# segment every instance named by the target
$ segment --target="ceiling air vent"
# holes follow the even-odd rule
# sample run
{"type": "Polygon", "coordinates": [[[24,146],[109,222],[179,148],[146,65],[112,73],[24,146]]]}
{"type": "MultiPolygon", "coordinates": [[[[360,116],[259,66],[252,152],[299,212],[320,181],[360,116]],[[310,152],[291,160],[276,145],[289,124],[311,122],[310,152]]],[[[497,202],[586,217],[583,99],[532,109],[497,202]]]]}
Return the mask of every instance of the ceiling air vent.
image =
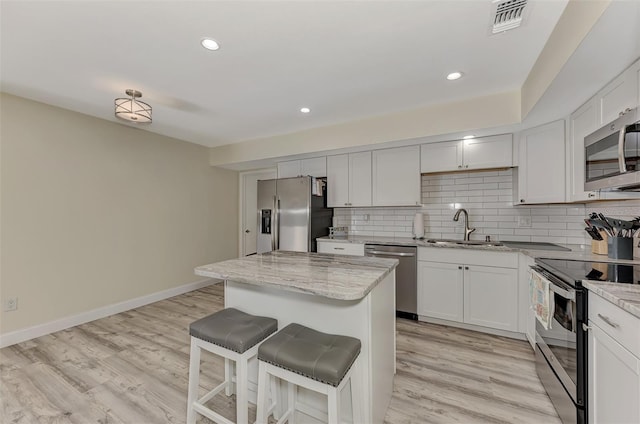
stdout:
{"type": "Polygon", "coordinates": [[[524,9],[527,3],[527,0],[493,0],[493,8],[494,12],[493,14],[492,33],[494,34],[513,29],[521,25],[524,9]]]}

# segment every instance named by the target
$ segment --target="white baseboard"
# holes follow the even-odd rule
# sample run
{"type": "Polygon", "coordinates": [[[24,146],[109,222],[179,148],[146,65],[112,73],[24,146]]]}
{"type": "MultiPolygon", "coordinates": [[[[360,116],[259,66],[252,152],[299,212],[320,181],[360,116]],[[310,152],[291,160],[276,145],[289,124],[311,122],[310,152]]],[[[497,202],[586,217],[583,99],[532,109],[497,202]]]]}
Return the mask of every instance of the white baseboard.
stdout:
{"type": "Polygon", "coordinates": [[[147,295],[102,307],[75,315],[63,318],[57,320],[10,332],[4,334],[0,334],[0,348],[29,340],[58,331],[129,310],[178,295],[202,288],[223,281],[209,278],[208,278],[147,295]]]}

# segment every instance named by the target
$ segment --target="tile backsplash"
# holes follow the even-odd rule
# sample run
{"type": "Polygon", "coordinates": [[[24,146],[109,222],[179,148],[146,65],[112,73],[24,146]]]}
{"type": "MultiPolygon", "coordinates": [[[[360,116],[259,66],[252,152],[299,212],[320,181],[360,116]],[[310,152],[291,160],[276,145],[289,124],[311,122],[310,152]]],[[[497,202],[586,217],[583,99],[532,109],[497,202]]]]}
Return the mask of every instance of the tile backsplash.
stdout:
{"type": "Polygon", "coordinates": [[[494,240],[509,240],[551,242],[567,244],[586,244],[591,241],[584,230],[585,226],[583,219],[592,211],[601,212],[606,215],[627,219],[640,215],[640,200],[633,200],[610,202],[597,202],[586,204],[559,204],[520,206],[513,206],[513,180],[512,169],[454,173],[430,174],[422,175],[422,207],[384,208],[335,208],[336,225],[349,226],[349,233],[355,235],[402,237],[411,237],[413,218],[416,212],[422,212],[424,216],[426,237],[462,239],[464,232],[464,225],[462,215],[458,222],[452,221],[456,208],[465,208],[469,213],[469,226],[476,229],[470,239],[483,240],[489,235],[494,240]]]}

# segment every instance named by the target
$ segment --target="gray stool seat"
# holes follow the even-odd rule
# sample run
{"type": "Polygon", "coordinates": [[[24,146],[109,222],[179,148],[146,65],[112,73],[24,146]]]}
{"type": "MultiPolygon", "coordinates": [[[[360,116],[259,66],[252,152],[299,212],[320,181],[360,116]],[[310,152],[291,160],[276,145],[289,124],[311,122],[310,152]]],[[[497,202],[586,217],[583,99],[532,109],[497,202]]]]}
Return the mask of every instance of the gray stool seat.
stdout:
{"type": "Polygon", "coordinates": [[[258,359],[317,381],[337,387],[358,356],[361,349],[361,340],[352,337],[328,334],[311,329],[298,324],[292,323],[261,344],[258,350],[258,359]]]}
{"type": "Polygon", "coordinates": [[[190,326],[190,335],[238,353],[243,353],[252,347],[259,343],[277,330],[277,320],[272,318],[251,315],[233,308],[227,308],[193,322],[190,326]]]}

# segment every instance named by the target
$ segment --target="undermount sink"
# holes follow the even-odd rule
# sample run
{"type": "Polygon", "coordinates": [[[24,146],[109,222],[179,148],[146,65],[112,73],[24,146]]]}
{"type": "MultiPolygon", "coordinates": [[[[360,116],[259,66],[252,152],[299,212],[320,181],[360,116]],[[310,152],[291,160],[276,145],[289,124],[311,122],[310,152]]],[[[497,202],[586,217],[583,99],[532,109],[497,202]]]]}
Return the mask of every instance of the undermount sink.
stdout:
{"type": "Polygon", "coordinates": [[[505,245],[499,242],[474,241],[453,240],[449,239],[429,239],[425,241],[431,244],[440,245],[449,245],[453,244],[462,245],[478,246],[495,247],[500,247],[505,245]]]}

